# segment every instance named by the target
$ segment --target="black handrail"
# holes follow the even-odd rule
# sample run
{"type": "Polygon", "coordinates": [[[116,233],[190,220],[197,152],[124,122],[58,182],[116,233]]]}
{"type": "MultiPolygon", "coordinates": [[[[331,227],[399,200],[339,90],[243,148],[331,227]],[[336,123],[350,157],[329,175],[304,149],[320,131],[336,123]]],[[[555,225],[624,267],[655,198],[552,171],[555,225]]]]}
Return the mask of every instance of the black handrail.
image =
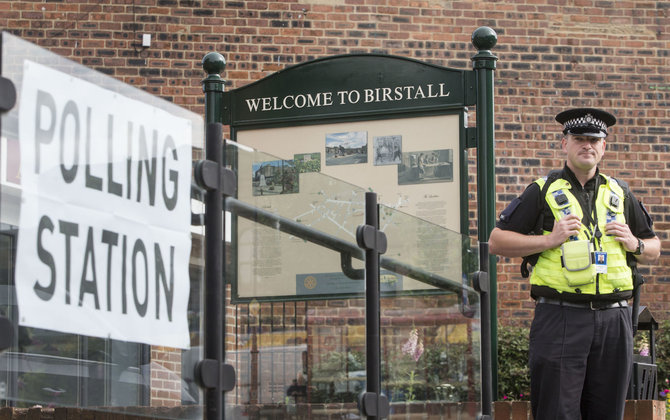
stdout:
{"type": "MultiPolygon", "coordinates": [[[[365,251],[356,245],[313,228],[299,223],[266,210],[264,210],[234,198],[228,197],[225,202],[226,210],[236,215],[305,240],[340,253],[349,257],[365,261],[365,251]]],[[[420,268],[413,266],[389,257],[380,256],[380,266],[395,273],[409,277],[429,285],[448,291],[459,294],[464,291],[469,291],[476,293],[474,289],[463,284],[420,268]]]]}

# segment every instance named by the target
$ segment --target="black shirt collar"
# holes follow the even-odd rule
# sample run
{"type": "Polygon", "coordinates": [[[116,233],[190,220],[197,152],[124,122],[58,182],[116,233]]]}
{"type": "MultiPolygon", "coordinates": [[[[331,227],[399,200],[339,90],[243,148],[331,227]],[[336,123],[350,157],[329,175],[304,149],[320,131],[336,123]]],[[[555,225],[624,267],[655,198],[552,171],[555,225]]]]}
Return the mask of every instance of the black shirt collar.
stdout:
{"type": "Polygon", "coordinates": [[[596,167],[596,173],[592,178],[588,180],[586,184],[582,187],[581,183],[577,180],[576,176],[572,170],[565,163],[563,170],[562,178],[568,180],[574,189],[578,191],[584,190],[595,191],[597,186],[597,182],[596,181],[599,177],[599,169],[600,168],[596,167]]]}

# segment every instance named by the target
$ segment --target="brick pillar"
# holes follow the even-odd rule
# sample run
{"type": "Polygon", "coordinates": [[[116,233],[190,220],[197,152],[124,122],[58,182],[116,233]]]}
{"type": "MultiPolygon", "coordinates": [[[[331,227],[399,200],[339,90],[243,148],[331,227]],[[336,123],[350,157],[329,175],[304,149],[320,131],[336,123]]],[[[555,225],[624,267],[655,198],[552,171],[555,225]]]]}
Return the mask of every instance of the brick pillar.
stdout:
{"type": "Polygon", "coordinates": [[[153,346],[151,352],[151,398],[150,405],[153,407],[172,407],[181,405],[181,350],[177,349],[159,346],[153,346]]]}

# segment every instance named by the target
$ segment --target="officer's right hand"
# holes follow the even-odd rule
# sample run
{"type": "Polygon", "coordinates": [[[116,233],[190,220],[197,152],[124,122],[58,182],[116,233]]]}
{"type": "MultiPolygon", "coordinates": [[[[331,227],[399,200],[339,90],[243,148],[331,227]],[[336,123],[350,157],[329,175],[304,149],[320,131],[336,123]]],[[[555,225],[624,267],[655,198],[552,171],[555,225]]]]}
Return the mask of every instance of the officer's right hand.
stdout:
{"type": "Polygon", "coordinates": [[[557,221],[555,219],[553,230],[549,236],[551,248],[557,247],[568,240],[572,236],[577,236],[581,229],[581,221],[577,215],[573,214],[569,214],[557,221]]]}

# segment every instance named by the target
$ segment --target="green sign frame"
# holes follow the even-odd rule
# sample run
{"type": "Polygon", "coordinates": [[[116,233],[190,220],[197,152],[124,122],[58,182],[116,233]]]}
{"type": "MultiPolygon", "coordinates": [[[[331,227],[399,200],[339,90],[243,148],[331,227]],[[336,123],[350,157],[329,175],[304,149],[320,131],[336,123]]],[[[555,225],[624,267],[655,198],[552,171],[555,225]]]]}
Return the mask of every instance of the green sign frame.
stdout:
{"type": "MultiPolygon", "coordinates": [[[[479,27],[472,33],[472,42],[479,52],[472,57],[473,71],[451,69],[400,57],[371,54],[355,54],[323,58],[293,66],[246,86],[224,93],[224,82],[219,75],[225,67],[225,61],[219,53],[209,53],[203,59],[203,67],[208,74],[204,82],[206,124],[217,123],[229,125],[233,141],[245,130],[324,124],[333,122],[380,120],[414,116],[442,115],[459,110],[466,119],[468,106],[477,105],[476,126],[469,128],[466,120],[459,136],[462,147],[458,154],[459,159],[465,159],[467,147],[475,147],[477,151],[477,217],[481,274],[475,284],[481,296],[482,338],[482,419],[491,419],[492,392],[497,386],[496,333],[496,272],[495,257],[488,252],[488,237],[494,225],[495,215],[494,140],[494,96],[493,75],[497,59],[490,51],[497,43],[497,34],[490,27],[479,27]]],[[[461,229],[464,234],[468,231],[466,198],[462,198],[460,206],[464,208],[461,229]]],[[[463,191],[467,191],[467,174],[459,180],[463,191]]]]}
{"type": "MultiPolygon", "coordinates": [[[[258,81],[222,94],[221,122],[230,127],[232,140],[284,159],[292,159],[295,154],[323,150],[325,160],[325,148],[322,141],[312,146],[299,145],[292,149],[296,138],[323,138],[338,130],[350,131],[350,126],[369,134],[371,147],[374,129],[366,130],[382,121],[385,128],[396,127],[392,133],[399,133],[404,146],[414,140],[410,134],[428,124],[434,130],[419,137],[432,139],[412,150],[433,150],[448,148],[452,151],[457,200],[453,188],[443,194],[449,201],[452,214],[444,220],[457,220],[457,226],[436,223],[465,235],[469,229],[467,192],[468,188],[467,160],[468,132],[466,127],[468,106],[475,105],[475,72],[448,68],[403,57],[374,54],[353,54],[327,57],[289,67],[258,81]],[[450,135],[442,132],[444,126],[450,126],[450,135]],[[455,137],[448,147],[446,138],[455,137]]],[[[342,293],[299,295],[288,294],[260,296],[247,293],[237,283],[238,250],[233,246],[231,270],[233,301],[315,299],[342,298],[342,293]]],[[[357,178],[374,179],[374,167],[369,162],[367,167],[350,165],[343,172],[323,164],[322,172],[355,184],[357,178]]],[[[377,191],[388,185],[389,177],[379,176],[378,182],[359,186],[377,191]]],[[[232,238],[238,238],[237,225],[234,221],[231,227],[232,238]]],[[[240,183],[238,194],[244,194],[245,189],[240,183]]],[[[289,284],[278,289],[291,291],[289,284]]],[[[420,185],[414,189],[418,197],[420,185]]],[[[430,187],[438,190],[437,183],[430,187]]],[[[425,185],[421,195],[426,193],[425,185]]]]}
{"type": "Polygon", "coordinates": [[[402,57],[373,54],[352,54],[322,58],[290,67],[243,87],[223,93],[222,123],[236,130],[251,127],[313,123],[323,122],[328,120],[389,118],[395,115],[420,114],[443,112],[448,109],[469,107],[475,104],[475,72],[447,68],[402,57]]]}

